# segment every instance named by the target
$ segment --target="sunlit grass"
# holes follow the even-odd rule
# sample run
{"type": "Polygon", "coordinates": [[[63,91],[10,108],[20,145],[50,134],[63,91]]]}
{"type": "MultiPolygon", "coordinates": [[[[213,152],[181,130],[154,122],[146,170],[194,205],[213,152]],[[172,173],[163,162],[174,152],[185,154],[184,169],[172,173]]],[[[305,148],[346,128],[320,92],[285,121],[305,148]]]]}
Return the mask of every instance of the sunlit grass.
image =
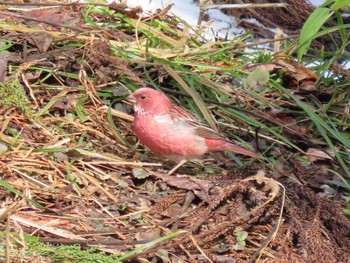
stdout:
{"type": "MultiPolygon", "coordinates": [[[[130,168],[159,166],[159,164],[139,161],[131,127],[132,117],[124,107],[118,110],[113,109],[116,102],[123,104],[123,99],[131,92],[144,84],[163,91],[182,107],[186,109],[230,139],[235,140],[253,150],[259,150],[263,158],[255,166],[273,170],[275,162],[280,158],[287,159],[292,156],[308,165],[312,163],[304,158],[309,146],[324,151],[329,150],[334,157],[329,170],[341,179],[345,186],[349,188],[350,172],[349,102],[350,97],[348,79],[338,72],[324,73],[331,70],[334,61],[341,56],[349,39],[349,25],[343,24],[325,29],[318,28],[300,39],[299,53],[300,63],[305,64],[315,59],[324,61],[314,68],[321,77],[314,84],[314,92],[299,93],[283,86],[285,72],[280,68],[265,72],[268,78],[258,90],[247,85],[247,78],[254,78],[246,66],[273,63],[279,56],[259,51],[249,53],[244,51],[244,41],[250,38],[249,34],[239,36],[231,41],[210,42],[183,21],[176,19],[134,19],[103,6],[86,6],[82,15],[86,24],[95,28],[94,32],[74,32],[67,37],[66,32],[50,31],[46,33],[56,37],[52,48],[70,47],[79,50],[69,61],[73,64],[78,62],[79,67],[71,67],[71,72],[62,69],[58,63],[42,64],[38,61],[24,69],[19,65],[10,65],[12,72],[40,72],[40,77],[28,85],[33,95],[21,91],[19,79],[2,82],[0,106],[17,107],[23,111],[24,115],[8,115],[1,128],[0,141],[8,146],[8,151],[0,156],[7,178],[22,178],[23,185],[0,180],[0,184],[10,195],[27,201],[30,208],[42,212],[55,205],[56,193],[66,191],[71,199],[84,203],[105,201],[118,202],[119,188],[104,181],[106,177],[126,188],[127,184],[120,175],[130,174],[130,168]],[[86,53],[93,41],[102,39],[110,47],[114,56],[127,61],[127,66],[119,68],[112,82],[102,83],[86,58],[86,53]],[[334,53],[320,51],[316,57],[309,56],[309,39],[340,31],[341,43],[334,53]],[[292,123],[285,124],[270,113],[276,110],[293,119],[292,123]],[[15,88],[14,99],[7,103],[13,97],[5,96],[9,82],[15,88]],[[124,39],[109,35],[106,28],[125,34],[124,39]],[[292,129],[293,124],[302,126],[307,132],[303,135],[292,129]],[[41,192],[50,196],[47,200],[36,200],[41,192]],[[102,22],[93,19],[96,14],[103,18],[102,22]],[[318,94],[330,96],[322,100],[318,94]],[[37,98],[37,106],[29,102],[37,98]],[[325,93],[325,89],[331,89],[333,94],[325,93]],[[323,58],[334,55],[328,62],[323,58]]],[[[24,237],[28,250],[55,260],[74,261],[77,254],[83,258],[82,262],[121,262],[140,253],[146,252],[148,248],[176,237],[181,232],[162,233],[162,237],[138,247],[125,249],[116,256],[98,255],[95,249],[82,252],[78,246],[70,247],[65,246],[51,247],[28,237],[24,237]]],[[[5,29],[28,33],[38,30],[19,24],[14,27],[2,21],[5,29]]],[[[255,161],[228,155],[241,168],[248,167],[255,161]]],[[[108,220],[117,220],[109,206],[101,204],[101,213],[108,215],[108,220]]],[[[297,51],[285,43],[283,52],[288,57],[297,51]]],[[[218,170],[215,163],[203,168],[215,175],[218,170]]],[[[6,42],[0,49],[13,51],[12,42],[6,42]]],[[[203,176],[204,172],[187,169],[190,174],[203,176]]],[[[147,220],[137,211],[140,225],[147,220]]],[[[132,216],[128,214],[119,220],[131,220],[132,216]]],[[[61,203],[68,202],[63,195],[59,197],[61,203]]],[[[131,186],[128,192],[136,191],[131,186]]]]}

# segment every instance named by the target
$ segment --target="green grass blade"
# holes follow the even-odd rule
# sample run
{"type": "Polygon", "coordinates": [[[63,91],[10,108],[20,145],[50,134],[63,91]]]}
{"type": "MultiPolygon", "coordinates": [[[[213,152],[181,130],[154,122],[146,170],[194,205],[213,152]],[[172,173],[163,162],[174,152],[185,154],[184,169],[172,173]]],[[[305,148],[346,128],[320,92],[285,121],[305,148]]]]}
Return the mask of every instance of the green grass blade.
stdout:
{"type": "Polygon", "coordinates": [[[300,36],[300,43],[298,53],[298,59],[301,60],[302,56],[305,54],[308,49],[310,45],[312,40],[323,25],[329,18],[332,14],[331,10],[328,8],[323,7],[319,7],[314,10],[314,11],[307,20],[304,25],[301,31],[300,36]]]}
{"type": "Polygon", "coordinates": [[[10,185],[6,182],[2,180],[0,180],[0,186],[2,186],[6,189],[15,194],[25,199],[30,203],[36,207],[42,210],[46,210],[47,209],[43,206],[39,204],[35,201],[24,195],[23,194],[23,193],[17,190],[10,185]]]}
{"type": "Polygon", "coordinates": [[[337,0],[332,4],[331,9],[332,10],[334,10],[335,11],[347,5],[350,5],[350,0],[337,0]]]}
{"type": "MultiPolygon", "coordinates": [[[[276,85],[282,92],[290,97],[301,109],[305,111],[305,112],[310,118],[310,119],[315,125],[320,133],[327,143],[336,158],[348,176],[350,177],[350,171],[348,166],[347,166],[337,150],[328,134],[333,138],[337,140],[339,143],[345,147],[345,149],[350,149],[350,140],[337,130],[333,127],[337,127],[332,123],[333,128],[329,125],[318,115],[304,103],[286,89],[281,86],[276,85]]],[[[322,116],[327,118],[327,122],[331,122],[331,121],[326,114],[322,116]]],[[[350,158],[350,153],[347,152],[348,157],[350,158]]]]}
{"type": "Polygon", "coordinates": [[[138,247],[131,251],[126,253],[122,256],[118,258],[119,261],[117,262],[121,262],[129,257],[134,255],[147,249],[159,243],[175,237],[183,233],[182,231],[176,231],[178,232],[174,232],[147,243],[138,247]]]}
{"type": "Polygon", "coordinates": [[[188,94],[190,94],[193,99],[197,105],[204,117],[208,123],[213,129],[217,130],[216,122],[205,104],[198,94],[191,88],[190,88],[184,80],[169,66],[163,65],[163,66],[168,72],[181,86],[188,94]]]}
{"type": "Polygon", "coordinates": [[[133,147],[125,140],[125,139],[119,131],[115,124],[114,120],[113,119],[111,111],[111,107],[108,107],[107,114],[107,118],[110,125],[112,127],[115,134],[120,141],[121,142],[131,148],[133,147]]]}

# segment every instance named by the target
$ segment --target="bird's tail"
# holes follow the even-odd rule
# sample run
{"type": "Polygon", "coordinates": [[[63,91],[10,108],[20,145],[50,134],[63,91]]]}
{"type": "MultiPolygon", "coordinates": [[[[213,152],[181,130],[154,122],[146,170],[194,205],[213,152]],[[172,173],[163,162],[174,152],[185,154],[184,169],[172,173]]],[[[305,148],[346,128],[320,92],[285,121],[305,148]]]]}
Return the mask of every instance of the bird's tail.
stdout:
{"type": "Polygon", "coordinates": [[[256,158],[260,157],[259,156],[258,154],[243,148],[237,145],[230,141],[222,139],[210,139],[206,138],[206,144],[208,147],[208,151],[214,152],[217,151],[232,151],[232,152],[244,155],[249,156],[256,158]]]}
{"type": "Polygon", "coordinates": [[[232,152],[244,155],[256,158],[260,157],[259,156],[258,154],[243,148],[232,143],[228,143],[230,144],[227,144],[226,148],[228,149],[226,150],[232,151],[232,152]]]}

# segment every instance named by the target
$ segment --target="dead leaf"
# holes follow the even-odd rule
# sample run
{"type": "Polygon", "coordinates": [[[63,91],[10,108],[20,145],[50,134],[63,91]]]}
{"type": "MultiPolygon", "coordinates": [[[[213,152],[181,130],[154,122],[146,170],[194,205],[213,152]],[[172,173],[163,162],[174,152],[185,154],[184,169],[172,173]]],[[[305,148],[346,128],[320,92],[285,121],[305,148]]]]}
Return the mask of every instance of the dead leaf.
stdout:
{"type": "Polygon", "coordinates": [[[59,24],[64,23],[65,25],[72,24],[74,18],[75,19],[72,13],[68,9],[62,10],[64,9],[52,8],[50,9],[39,9],[28,11],[23,12],[23,15],[40,20],[44,21],[48,21],[51,23],[55,23],[59,24]]]}
{"type": "Polygon", "coordinates": [[[135,234],[135,239],[138,241],[147,242],[152,241],[159,238],[161,233],[161,229],[159,228],[154,228],[149,231],[145,232],[139,232],[135,234]]]}
{"type": "Polygon", "coordinates": [[[265,176],[265,172],[261,170],[259,171],[258,171],[256,175],[247,178],[243,181],[249,181],[256,180],[258,184],[260,184],[264,183],[265,185],[265,187],[264,187],[266,191],[270,191],[269,195],[270,197],[262,206],[267,204],[277,197],[280,191],[280,187],[277,181],[274,180],[265,176]]]}
{"type": "Polygon", "coordinates": [[[288,137],[293,139],[296,135],[294,134],[301,135],[307,134],[308,130],[307,128],[296,124],[297,122],[295,119],[289,116],[281,111],[277,111],[272,109],[269,113],[269,114],[272,118],[276,120],[276,122],[280,124],[283,129],[283,133],[288,137]]]}
{"type": "Polygon", "coordinates": [[[176,187],[180,189],[189,190],[193,191],[195,195],[196,195],[203,200],[209,201],[208,200],[208,194],[209,188],[213,186],[214,182],[207,180],[201,180],[194,178],[190,178],[186,176],[179,175],[175,176],[168,176],[160,173],[156,173],[154,171],[151,175],[165,182],[169,185],[176,187]]]}
{"type": "Polygon", "coordinates": [[[47,220],[42,220],[38,218],[35,218],[35,220],[29,219],[31,218],[26,218],[23,216],[12,215],[11,218],[12,220],[22,224],[36,228],[36,230],[42,230],[51,234],[69,239],[84,240],[86,239],[69,231],[56,227],[51,226],[54,220],[49,221],[47,220]]]}
{"type": "Polygon", "coordinates": [[[181,214],[182,208],[179,204],[173,204],[171,205],[164,211],[162,213],[163,216],[166,216],[170,218],[173,218],[181,214]]]}
{"type": "Polygon", "coordinates": [[[1,82],[5,81],[7,69],[7,65],[8,59],[4,58],[0,58],[0,80],[1,82]]]}
{"type": "Polygon", "coordinates": [[[40,53],[46,53],[49,48],[54,40],[54,38],[53,36],[48,34],[45,32],[35,32],[30,34],[31,39],[33,43],[38,49],[40,53]]]}
{"type": "Polygon", "coordinates": [[[132,169],[132,173],[135,178],[140,179],[144,179],[148,177],[149,177],[149,173],[144,169],[142,168],[136,167],[132,169]]]}
{"type": "Polygon", "coordinates": [[[312,162],[314,162],[320,160],[333,160],[334,158],[334,153],[333,153],[329,150],[322,151],[322,150],[314,148],[309,148],[306,153],[306,154],[305,158],[312,162]]]}
{"type": "Polygon", "coordinates": [[[245,67],[245,71],[251,72],[259,68],[262,70],[270,72],[283,72],[283,86],[294,90],[300,93],[310,92],[315,91],[314,83],[320,78],[314,71],[310,70],[303,65],[299,63],[294,59],[287,56],[282,56],[273,60],[269,63],[259,64],[250,64],[245,67]]]}

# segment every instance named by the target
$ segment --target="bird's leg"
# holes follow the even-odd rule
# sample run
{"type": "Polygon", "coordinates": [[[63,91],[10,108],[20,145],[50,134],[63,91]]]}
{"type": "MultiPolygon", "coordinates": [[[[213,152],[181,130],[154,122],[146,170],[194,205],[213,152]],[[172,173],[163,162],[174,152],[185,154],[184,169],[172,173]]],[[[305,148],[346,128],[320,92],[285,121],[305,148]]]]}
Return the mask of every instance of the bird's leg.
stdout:
{"type": "Polygon", "coordinates": [[[167,173],[167,175],[171,175],[172,174],[180,167],[188,161],[184,159],[182,160],[172,169],[167,173]]]}

